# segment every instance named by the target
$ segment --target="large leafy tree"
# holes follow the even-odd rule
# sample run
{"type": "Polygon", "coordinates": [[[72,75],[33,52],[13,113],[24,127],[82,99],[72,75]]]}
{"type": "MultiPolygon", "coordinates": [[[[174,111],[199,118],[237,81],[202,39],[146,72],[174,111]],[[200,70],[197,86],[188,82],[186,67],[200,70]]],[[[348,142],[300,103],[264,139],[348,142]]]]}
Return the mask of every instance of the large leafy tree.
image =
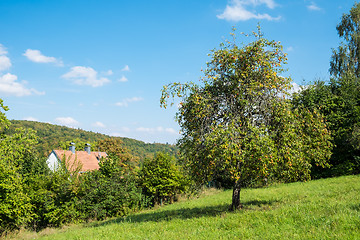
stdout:
{"type": "Polygon", "coordinates": [[[360,99],[359,93],[360,87],[360,10],[360,3],[355,3],[349,13],[343,15],[341,20],[337,27],[339,37],[344,40],[339,46],[337,51],[333,50],[332,59],[330,63],[330,72],[332,76],[330,83],[331,94],[331,99],[336,101],[336,110],[327,115],[336,132],[335,139],[337,147],[335,154],[336,155],[335,164],[340,165],[340,174],[356,174],[360,173],[360,150],[359,145],[360,99]]]}
{"type": "Polygon", "coordinates": [[[240,189],[254,181],[264,181],[275,178],[285,181],[308,180],[312,161],[323,166],[329,154],[329,134],[321,120],[321,116],[315,112],[306,112],[300,109],[293,110],[286,97],[290,84],[291,79],[282,76],[284,70],[281,66],[287,61],[280,42],[270,41],[264,38],[259,27],[258,32],[253,32],[254,41],[240,47],[236,43],[234,31],[232,35],[235,39],[220,45],[220,49],[212,51],[210,60],[199,84],[189,83],[182,84],[174,83],[164,86],[161,99],[161,106],[166,107],[168,102],[167,98],[177,96],[181,98],[177,119],[181,127],[182,137],[178,142],[182,156],[191,174],[200,184],[210,180],[221,172],[229,173],[234,183],[231,209],[236,209],[240,207],[240,189]],[[307,140],[312,137],[308,133],[308,124],[310,120],[316,122],[317,127],[313,129],[314,133],[322,133],[318,139],[307,140]],[[326,148],[316,148],[316,157],[309,158],[308,150],[312,148],[315,143],[326,148]]]}
{"type": "Polygon", "coordinates": [[[360,3],[355,3],[348,14],[343,14],[341,21],[337,26],[337,30],[339,37],[344,40],[340,45],[337,50],[333,48],[333,53],[332,58],[330,64],[330,72],[333,76],[338,77],[349,73],[353,74],[357,77],[360,77],[360,3]]]}

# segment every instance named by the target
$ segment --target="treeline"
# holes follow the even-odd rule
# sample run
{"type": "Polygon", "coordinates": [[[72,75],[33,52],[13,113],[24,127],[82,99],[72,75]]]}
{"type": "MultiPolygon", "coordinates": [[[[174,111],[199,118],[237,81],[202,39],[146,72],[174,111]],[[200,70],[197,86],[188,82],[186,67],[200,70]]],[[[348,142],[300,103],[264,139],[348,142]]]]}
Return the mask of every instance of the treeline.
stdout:
{"type": "Polygon", "coordinates": [[[11,120],[11,125],[6,131],[7,134],[13,134],[17,128],[31,129],[35,130],[38,137],[38,143],[34,147],[37,153],[41,156],[47,156],[54,149],[64,148],[63,145],[69,142],[75,142],[79,150],[84,147],[81,143],[92,143],[92,149],[97,150],[95,145],[98,141],[110,138],[119,139],[122,141],[124,146],[129,150],[132,155],[142,161],[146,158],[151,157],[158,152],[163,152],[168,154],[177,158],[178,154],[178,150],[176,145],[155,143],[147,143],[137,140],[128,138],[116,137],[112,137],[99,133],[66,127],[52,124],[33,121],[19,120],[11,120]]]}

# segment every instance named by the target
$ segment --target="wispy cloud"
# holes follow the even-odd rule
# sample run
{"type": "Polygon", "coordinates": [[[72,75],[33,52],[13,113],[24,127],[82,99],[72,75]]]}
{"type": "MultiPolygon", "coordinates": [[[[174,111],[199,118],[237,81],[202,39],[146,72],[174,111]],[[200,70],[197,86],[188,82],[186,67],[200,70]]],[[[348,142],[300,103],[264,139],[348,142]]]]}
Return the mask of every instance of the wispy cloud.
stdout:
{"type": "Polygon", "coordinates": [[[99,128],[104,128],[107,126],[101,122],[97,121],[98,122],[93,123],[93,126],[99,128]]]}
{"type": "Polygon", "coordinates": [[[58,124],[66,126],[73,128],[78,127],[80,125],[78,121],[71,117],[59,117],[55,119],[55,122],[58,124]]]}
{"type": "Polygon", "coordinates": [[[126,107],[130,104],[129,103],[142,101],[144,99],[140,97],[132,97],[134,98],[129,98],[125,99],[120,102],[118,102],[114,105],[121,107],[126,107]]]}
{"type": "Polygon", "coordinates": [[[224,19],[228,21],[246,21],[252,19],[256,19],[260,20],[263,19],[271,21],[278,20],[282,18],[280,16],[276,17],[270,16],[269,14],[265,13],[260,14],[255,11],[255,8],[260,5],[266,5],[266,7],[270,9],[274,9],[276,7],[276,3],[272,0],[232,0],[230,4],[227,5],[223,13],[216,16],[220,19],[224,19]],[[253,8],[250,11],[249,8],[253,8]]]}
{"type": "Polygon", "coordinates": [[[5,47],[1,44],[0,45],[0,55],[6,55],[8,53],[5,47]]]}
{"type": "Polygon", "coordinates": [[[109,76],[113,75],[113,71],[111,70],[109,70],[103,73],[103,74],[107,76],[109,76]]]}
{"type": "Polygon", "coordinates": [[[23,55],[29,59],[31,61],[37,63],[53,63],[59,66],[63,66],[64,65],[62,61],[55,58],[56,57],[51,57],[43,55],[39,50],[27,49],[23,55]]]}
{"type": "Polygon", "coordinates": [[[124,65],[126,66],[122,69],[120,70],[123,71],[130,71],[130,69],[128,65],[124,65]]]}
{"type": "Polygon", "coordinates": [[[294,51],[294,48],[291,46],[290,46],[286,48],[286,52],[290,52],[294,51]]]}
{"type": "Polygon", "coordinates": [[[122,127],[118,130],[120,130],[120,132],[113,132],[109,134],[110,136],[119,137],[124,137],[122,136],[126,135],[131,132],[131,129],[127,127],[122,127]]]}
{"type": "Polygon", "coordinates": [[[89,67],[79,66],[74,66],[76,67],[72,67],[70,71],[62,76],[62,78],[72,81],[74,84],[81,85],[86,85],[94,87],[99,87],[104,85],[105,84],[110,82],[111,81],[107,78],[103,77],[98,78],[98,73],[93,68],[89,67]]]}
{"type": "Polygon", "coordinates": [[[171,128],[166,128],[159,126],[160,127],[152,128],[140,127],[136,128],[136,131],[139,132],[152,133],[150,134],[157,133],[163,133],[178,134],[178,133],[175,129],[171,128]]]}
{"type": "Polygon", "coordinates": [[[117,80],[120,82],[127,82],[128,80],[124,75],[119,79],[117,80]]]}
{"type": "Polygon", "coordinates": [[[110,131],[109,135],[111,136],[115,136],[126,137],[136,139],[143,139],[141,140],[148,143],[153,142],[167,142],[171,139],[172,143],[173,141],[174,143],[179,136],[179,132],[173,128],[160,126],[150,127],[136,126],[138,127],[122,127],[119,129],[110,131]]]}
{"type": "Polygon", "coordinates": [[[0,93],[4,95],[15,96],[19,97],[33,95],[42,95],[46,94],[44,92],[40,92],[32,88],[26,88],[25,83],[21,83],[17,81],[18,77],[15,75],[8,73],[7,73],[3,75],[0,75],[0,93]]]}
{"type": "Polygon", "coordinates": [[[307,5],[307,9],[311,11],[318,11],[322,10],[320,7],[319,8],[315,2],[311,2],[309,3],[311,4],[307,5]]]}

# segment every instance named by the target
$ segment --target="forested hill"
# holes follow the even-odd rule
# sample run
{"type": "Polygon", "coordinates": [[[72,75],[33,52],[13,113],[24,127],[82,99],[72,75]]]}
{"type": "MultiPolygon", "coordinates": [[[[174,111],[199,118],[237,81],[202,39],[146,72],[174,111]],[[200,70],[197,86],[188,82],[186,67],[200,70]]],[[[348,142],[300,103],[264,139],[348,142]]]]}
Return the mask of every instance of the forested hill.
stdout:
{"type": "MultiPolygon", "coordinates": [[[[43,156],[49,154],[50,151],[54,149],[59,149],[61,142],[75,141],[77,138],[83,142],[89,142],[91,143],[108,138],[114,138],[107,135],[92,132],[79,129],[70,128],[68,127],[39,122],[22,120],[11,120],[11,124],[9,132],[13,132],[17,128],[34,129],[37,133],[38,139],[38,143],[34,148],[43,156]]],[[[177,148],[175,145],[155,143],[145,143],[138,140],[127,138],[120,138],[123,142],[124,146],[129,150],[132,155],[142,160],[147,157],[152,157],[157,152],[163,152],[168,153],[173,156],[177,156],[177,148]]]]}

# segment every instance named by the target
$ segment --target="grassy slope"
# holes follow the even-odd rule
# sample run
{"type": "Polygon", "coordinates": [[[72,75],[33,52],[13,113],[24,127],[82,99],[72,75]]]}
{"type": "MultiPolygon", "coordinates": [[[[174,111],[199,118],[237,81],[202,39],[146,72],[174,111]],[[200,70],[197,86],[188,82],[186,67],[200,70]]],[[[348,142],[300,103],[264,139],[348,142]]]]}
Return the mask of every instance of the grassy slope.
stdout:
{"type": "Polygon", "coordinates": [[[244,189],[241,196],[244,209],[234,212],[227,212],[231,197],[231,191],[219,191],[215,194],[204,196],[198,199],[181,202],[154,210],[149,210],[123,218],[74,226],[63,229],[42,232],[36,235],[23,233],[23,238],[41,236],[45,239],[360,239],[360,175],[312,181],[305,183],[298,183],[278,185],[263,189],[244,189]]]}

